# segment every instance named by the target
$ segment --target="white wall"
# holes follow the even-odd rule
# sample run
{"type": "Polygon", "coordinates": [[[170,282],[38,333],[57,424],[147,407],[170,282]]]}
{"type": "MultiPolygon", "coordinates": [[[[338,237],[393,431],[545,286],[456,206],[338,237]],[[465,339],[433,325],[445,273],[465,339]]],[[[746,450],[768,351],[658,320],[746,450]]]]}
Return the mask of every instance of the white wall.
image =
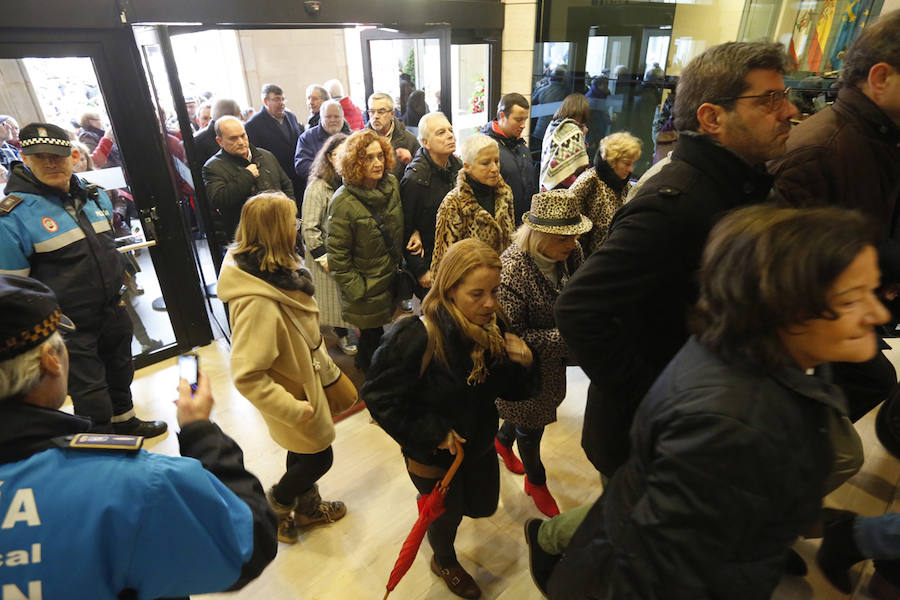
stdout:
{"type": "Polygon", "coordinates": [[[309,115],[306,105],[305,89],[311,83],[323,84],[327,79],[338,78],[348,89],[348,70],[343,29],[303,30],[239,30],[238,40],[251,102],[258,111],[261,106],[260,90],[264,83],[275,83],[284,89],[288,108],[297,114],[299,120],[304,124],[309,115]]]}
{"type": "MultiPolygon", "coordinates": [[[[503,0],[505,5],[504,28],[502,36],[502,63],[500,87],[500,95],[517,92],[530,99],[532,88],[533,57],[535,42],[535,30],[537,15],[537,0],[503,0]]],[[[496,107],[488,107],[489,118],[494,118],[496,114],[496,107]]],[[[528,140],[527,128],[522,137],[528,140]]]]}

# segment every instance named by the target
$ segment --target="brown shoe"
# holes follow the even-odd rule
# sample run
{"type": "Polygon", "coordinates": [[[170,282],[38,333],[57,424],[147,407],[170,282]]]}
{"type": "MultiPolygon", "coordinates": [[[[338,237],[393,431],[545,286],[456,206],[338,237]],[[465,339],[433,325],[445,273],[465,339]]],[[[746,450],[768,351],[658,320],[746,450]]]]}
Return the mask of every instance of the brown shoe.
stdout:
{"type": "Polygon", "coordinates": [[[431,562],[431,571],[442,578],[449,589],[455,595],[471,600],[478,599],[481,595],[481,591],[479,587],[472,577],[465,571],[461,565],[457,564],[448,568],[442,568],[438,565],[433,555],[431,562]]]}
{"type": "Polygon", "coordinates": [[[293,544],[297,542],[299,533],[293,519],[293,510],[297,503],[295,499],[293,505],[283,505],[274,498],[274,486],[268,490],[266,495],[268,502],[276,516],[278,520],[277,538],[280,543],[293,544]]]}
{"type": "Polygon", "coordinates": [[[344,517],[347,511],[345,504],[339,501],[326,501],[321,498],[317,486],[315,486],[299,497],[293,513],[294,524],[299,528],[320,524],[332,523],[344,517]]]}

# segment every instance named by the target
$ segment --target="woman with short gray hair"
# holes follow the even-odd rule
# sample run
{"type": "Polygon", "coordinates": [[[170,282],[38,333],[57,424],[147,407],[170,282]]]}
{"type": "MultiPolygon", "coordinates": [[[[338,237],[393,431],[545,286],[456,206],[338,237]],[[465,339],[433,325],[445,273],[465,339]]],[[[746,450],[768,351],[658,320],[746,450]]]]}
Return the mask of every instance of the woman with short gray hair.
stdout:
{"type": "Polygon", "coordinates": [[[462,144],[461,155],[463,166],[458,175],[456,187],[449,192],[442,202],[437,213],[434,250],[430,269],[434,275],[445,252],[454,242],[468,238],[476,238],[482,240],[500,254],[511,244],[514,227],[513,198],[511,190],[500,174],[499,148],[496,141],[487,135],[478,133],[472,135],[462,144]]]}

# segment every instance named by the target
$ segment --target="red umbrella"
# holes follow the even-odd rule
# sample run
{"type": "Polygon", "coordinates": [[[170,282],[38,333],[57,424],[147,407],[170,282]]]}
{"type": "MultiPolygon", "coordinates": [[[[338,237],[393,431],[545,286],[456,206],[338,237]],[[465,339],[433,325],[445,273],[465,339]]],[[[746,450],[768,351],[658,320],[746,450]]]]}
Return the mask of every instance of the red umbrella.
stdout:
{"type": "Polygon", "coordinates": [[[441,481],[437,483],[433,491],[425,496],[420,496],[417,500],[419,515],[416,521],[402,546],[397,560],[391,573],[386,587],[385,600],[394,589],[412,565],[429,525],[445,511],[444,502],[450,483],[457,471],[463,459],[464,454],[461,445],[454,441],[456,449],[455,458],[451,466],[441,481]]]}

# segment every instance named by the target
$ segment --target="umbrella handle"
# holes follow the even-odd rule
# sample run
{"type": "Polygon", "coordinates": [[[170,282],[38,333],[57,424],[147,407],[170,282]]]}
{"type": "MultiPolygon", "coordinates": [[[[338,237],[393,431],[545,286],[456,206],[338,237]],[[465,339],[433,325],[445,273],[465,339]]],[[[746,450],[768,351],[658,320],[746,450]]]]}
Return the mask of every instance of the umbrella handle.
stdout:
{"type": "Polygon", "coordinates": [[[464,457],[464,453],[462,445],[454,438],[453,442],[455,449],[455,459],[440,483],[440,488],[445,491],[449,488],[450,483],[458,470],[464,457]]]}

